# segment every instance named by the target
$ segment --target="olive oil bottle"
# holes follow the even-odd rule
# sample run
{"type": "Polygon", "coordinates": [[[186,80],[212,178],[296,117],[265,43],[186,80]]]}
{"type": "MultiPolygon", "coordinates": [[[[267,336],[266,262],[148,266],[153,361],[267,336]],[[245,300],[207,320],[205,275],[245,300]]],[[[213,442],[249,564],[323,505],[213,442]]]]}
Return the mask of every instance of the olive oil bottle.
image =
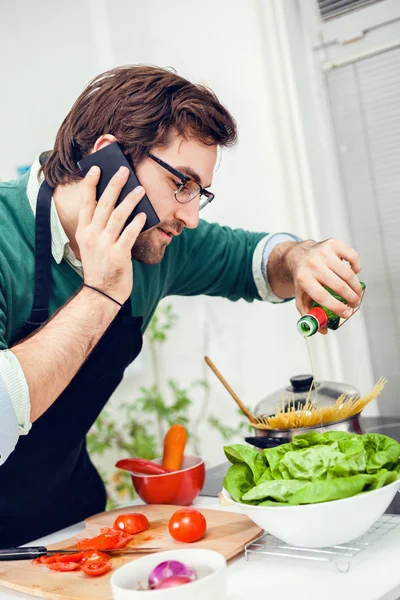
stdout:
{"type": "MultiPolygon", "coordinates": [[[[344,320],[327,308],[314,301],[311,308],[307,314],[302,316],[297,323],[297,328],[301,335],[305,337],[309,337],[315,334],[322,328],[327,328],[333,330],[337,330],[344,320]]],[[[327,291],[337,299],[346,305],[346,301],[339,295],[331,290],[330,288],[326,287],[327,291]]],[[[366,285],[362,282],[360,282],[364,294],[366,285]]],[[[355,308],[351,316],[359,309],[355,308]]],[[[345,319],[346,322],[349,319],[345,319]]]]}

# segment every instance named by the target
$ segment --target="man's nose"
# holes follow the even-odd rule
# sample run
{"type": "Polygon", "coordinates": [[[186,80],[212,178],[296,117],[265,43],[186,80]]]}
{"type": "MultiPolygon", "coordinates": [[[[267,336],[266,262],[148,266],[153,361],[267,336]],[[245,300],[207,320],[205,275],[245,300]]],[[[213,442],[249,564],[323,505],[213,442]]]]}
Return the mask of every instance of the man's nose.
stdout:
{"type": "Polygon", "coordinates": [[[199,199],[195,198],[189,202],[185,204],[180,204],[176,207],[175,214],[176,219],[182,222],[187,229],[193,229],[197,227],[199,222],[199,199]]]}

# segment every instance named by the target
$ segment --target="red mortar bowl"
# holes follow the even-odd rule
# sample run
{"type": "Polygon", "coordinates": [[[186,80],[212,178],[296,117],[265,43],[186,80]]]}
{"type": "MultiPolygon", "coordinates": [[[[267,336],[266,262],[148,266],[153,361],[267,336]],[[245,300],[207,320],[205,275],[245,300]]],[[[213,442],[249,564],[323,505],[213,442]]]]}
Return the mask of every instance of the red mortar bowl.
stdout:
{"type": "MultiPolygon", "coordinates": [[[[194,456],[184,456],[181,470],[169,473],[156,475],[148,475],[136,473],[131,473],[132,482],[135,489],[140,498],[147,504],[167,504],[185,506],[189,506],[196,499],[203,487],[205,479],[205,466],[202,458],[194,456]]],[[[155,459],[153,462],[161,464],[161,459],[155,459]]]]}

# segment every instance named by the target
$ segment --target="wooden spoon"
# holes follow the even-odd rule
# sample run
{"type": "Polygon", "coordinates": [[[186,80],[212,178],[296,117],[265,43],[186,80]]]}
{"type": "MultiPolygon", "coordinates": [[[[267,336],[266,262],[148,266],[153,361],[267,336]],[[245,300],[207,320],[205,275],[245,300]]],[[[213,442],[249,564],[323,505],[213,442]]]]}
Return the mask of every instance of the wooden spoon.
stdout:
{"type": "Polygon", "coordinates": [[[240,409],[252,424],[257,424],[258,420],[246,407],[233,390],[215,366],[213,362],[206,355],[205,361],[212,370],[217,377],[221,382],[225,388],[236,402],[240,409]]]}

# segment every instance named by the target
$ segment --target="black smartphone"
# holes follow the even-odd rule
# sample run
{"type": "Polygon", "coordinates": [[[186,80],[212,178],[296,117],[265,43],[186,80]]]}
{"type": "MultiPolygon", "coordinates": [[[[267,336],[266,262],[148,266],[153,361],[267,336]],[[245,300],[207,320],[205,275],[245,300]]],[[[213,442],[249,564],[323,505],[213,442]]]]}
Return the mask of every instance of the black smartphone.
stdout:
{"type": "MultiPolygon", "coordinates": [[[[132,167],[129,163],[118,142],[114,142],[82,159],[77,163],[83,175],[86,175],[90,168],[95,165],[101,169],[101,175],[97,187],[96,199],[99,200],[109,182],[121,166],[126,166],[129,170],[129,177],[115,205],[118,206],[132,190],[140,184],[140,183],[132,167]]],[[[142,231],[149,229],[157,225],[160,221],[147,195],[144,196],[128,218],[126,222],[125,227],[130,223],[137,214],[144,212],[147,217],[145,224],[142,231]]]]}

